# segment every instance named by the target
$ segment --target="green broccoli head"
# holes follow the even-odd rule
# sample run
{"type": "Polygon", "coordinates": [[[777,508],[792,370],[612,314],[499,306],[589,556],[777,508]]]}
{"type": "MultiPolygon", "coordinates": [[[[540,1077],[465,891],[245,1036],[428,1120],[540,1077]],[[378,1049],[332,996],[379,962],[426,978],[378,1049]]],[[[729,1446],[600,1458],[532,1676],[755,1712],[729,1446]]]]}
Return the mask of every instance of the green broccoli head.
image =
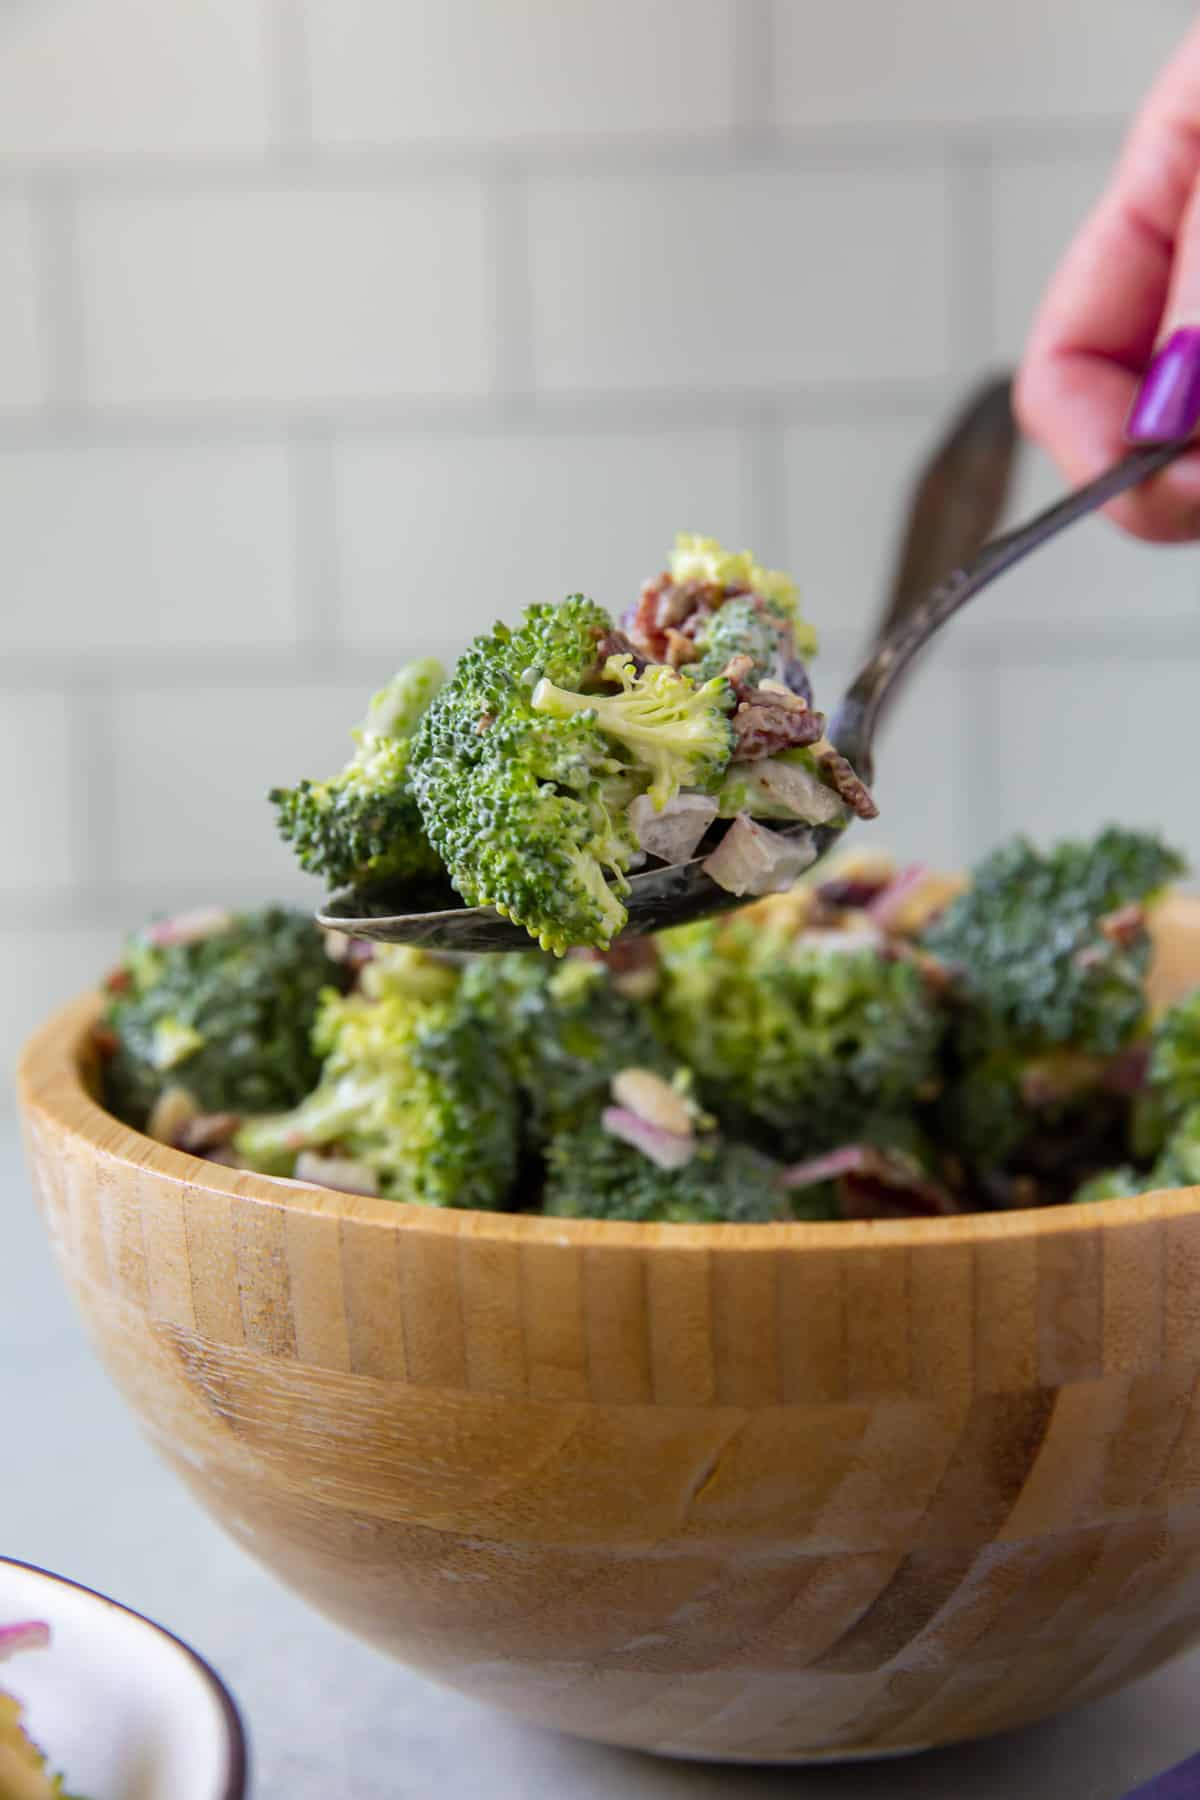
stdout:
{"type": "Polygon", "coordinates": [[[373,699],[363,725],[354,732],[356,752],[340,773],[323,782],[304,780],[292,788],[274,788],[269,796],[276,809],[278,831],[292,846],[302,868],[323,876],[334,887],[359,886],[374,880],[410,878],[436,872],[439,860],[426,839],[410,782],[410,753],[414,730],[444,678],[440,663],[426,658],[403,669],[373,699]]]}
{"type": "Polygon", "coordinates": [[[768,1157],[746,1145],[727,1142],[711,1134],[698,1140],[691,1158],[682,1167],[664,1168],[605,1128],[602,1112],[598,1109],[551,1137],[546,1150],[546,1178],[543,1206],[549,1216],[674,1223],[758,1223],[790,1217],[786,1194],[778,1184],[778,1168],[768,1157]]]}
{"type": "Polygon", "coordinates": [[[1167,1126],[1174,1127],[1185,1113],[1200,1105],[1200,987],[1165,1011],[1154,1027],[1148,1073],[1149,1084],[1159,1102],[1167,1126]]]}
{"type": "Polygon", "coordinates": [[[561,962],[536,953],[482,956],[466,969],[463,979],[463,999],[497,1036],[520,1095],[523,1113],[535,1140],[574,1123],[607,1091],[614,1075],[632,1065],[669,1077],[676,1060],[658,1043],[647,1008],[618,992],[606,963],[574,957],[561,962]]]}
{"type": "Polygon", "coordinates": [[[902,1122],[936,1082],[944,1019],[920,970],[910,961],[838,934],[793,938],[785,925],[735,918],[679,928],[662,936],[663,982],[655,1008],[664,1039],[695,1071],[701,1099],[742,1134],[760,1136],[784,1157],[808,1156],[849,1142],[892,1141],[902,1122]]]}
{"type": "Polygon", "coordinates": [[[291,1112],[247,1121],[233,1142],[244,1163],[269,1173],[288,1173],[302,1150],[334,1150],[372,1173],[379,1193],[396,1200],[460,1208],[496,1208],[508,1201],[516,1173],[518,1118],[514,1085],[486,1020],[461,999],[459,969],[414,949],[389,949],[367,965],[355,994],[325,997],[313,1032],[314,1046],[324,1061],[318,1086],[291,1112]]]}
{"type": "Polygon", "coordinates": [[[1072,1197],[1077,1203],[1130,1196],[1174,1188],[1200,1185],[1200,1106],[1193,1106],[1178,1117],[1160,1152],[1147,1169],[1127,1164],[1101,1172],[1082,1184],[1072,1197]]]}
{"type": "Polygon", "coordinates": [[[167,1087],[184,1087],[203,1112],[254,1112],[294,1105],[317,1079],[320,1061],[310,1042],[321,993],[346,981],[343,971],[328,958],[322,935],[306,915],[276,907],[240,914],[218,911],[154,923],[129,941],[121,967],[109,978],[104,1023],[112,1051],[104,1069],[107,1101],[119,1116],[141,1129],[146,1123],[156,1101],[167,1087]]]}
{"type": "Polygon", "coordinates": [[[1136,912],[1185,868],[1182,859],[1154,836],[1110,827],[1092,843],[1064,842],[1044,855],[1022,837],[998,850],[974,871],[971,885],[923,935],[924,945],[954,970],[962,1011],[959,1034],[970,1058],[1016,1046],[1027,1052],[1062,1044],[1100,1057],[1115,1053],[1138,1032],[1145,1014],[1144,984],[1152,945],[1142,917],[1136,912]]]}
{"type": "Polygon", "coordinates": [[[621,685],[620,694],[585,694],[568,690],[543,677],[532,694],[533,711],[561,721],[587,719],[626,753],[638,781],[635,792],[644,787],[659,811],[685,787],[710,792],[719,782],[734,749],[734,732],[728,716],[735,702],[730,684],[718,677],[696,686],[690,675],[663,664],[649,664],[639,671],[631,656],[614,655],[604,664],[603,678],[621,685]]]}
{"type": "Polygon", "coordinates": [[[626,921],[623,874],[637,848],[625,811],[638,788],[585,710],[560,720],[532,708],[532,693],[543,679],[569,689],[580,686],[596,668],[598,644],[611,626],[607,615],[590,601],[578,595],[557,606],[529,607],[516,630],[500,625],[467,650],[422,722],[414,750],[413,784],[427,833],[457,889],[469,905],[489,905],[525,927],[545,949],[560,953],[572,945],[606,946],[626,921]]]}
{"type": "Polygon", "coordinates": [[[794,642],[792,621],[773,604],[751,595],[728,600],[705,618],[693,637],[701,657],[697,664],[687,664],[688,673],[700,683],[719,676],[734,657],[749,656],[753,666],[744,679],[747,686],[757,687],[764,678],[794,686],[798,651],[794,642]]]}

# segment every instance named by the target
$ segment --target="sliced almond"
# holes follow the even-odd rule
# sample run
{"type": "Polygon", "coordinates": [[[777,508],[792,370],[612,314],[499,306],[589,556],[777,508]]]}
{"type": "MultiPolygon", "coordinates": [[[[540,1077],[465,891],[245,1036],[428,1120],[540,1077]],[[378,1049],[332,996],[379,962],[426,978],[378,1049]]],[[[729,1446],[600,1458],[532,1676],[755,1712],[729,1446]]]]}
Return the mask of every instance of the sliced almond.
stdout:
{"type": "Polygon", "coordinates": [[[689,1137],[693,1130],[692,1113],[683,1097],[665,1080],[651,1071],[637,1068],[628,1068],[617,1073],[612,1080],[612,1092],[617,1104],[659,1129],[680,1137],[689,1137]]]}

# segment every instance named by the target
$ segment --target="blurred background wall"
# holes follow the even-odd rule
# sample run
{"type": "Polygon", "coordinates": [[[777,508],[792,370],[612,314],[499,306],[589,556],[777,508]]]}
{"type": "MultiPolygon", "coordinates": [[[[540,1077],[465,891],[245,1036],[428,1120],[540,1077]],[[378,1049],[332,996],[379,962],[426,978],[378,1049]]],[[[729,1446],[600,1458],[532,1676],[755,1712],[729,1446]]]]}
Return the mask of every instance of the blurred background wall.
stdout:
{"type": "MultiPolygon", "coordinates": [[[[817,695],[836,696],[880,600],[906,483],[929,440],[978,373],[1017,354],[1043,275],[1099,185],[1131,106],[1196,9],[1181,0],[264,0],[0,0],[0,973],[0,1064],[46,1005],[95,976],[128,926],[154,908],[315,892],[274,842],[264,789],[335,765],[366,693],[412,651],[451,650],[497,616],[580,587],[619,609],[680,527],[717,534],[795,572],[824,637],[817,695]]],[[[1195,802],[1198,557],[1136,548],[1094,525],[988,596],[911,684],[883,748],[875,843],[953,863],[1022,825],[1046,834],[1120,818],[1167,820],[1200,856],[1200,809],[1195,802]]],[[[1031,461],[1020,503],[1049,496],[1054,479],[1031,461]]]]}

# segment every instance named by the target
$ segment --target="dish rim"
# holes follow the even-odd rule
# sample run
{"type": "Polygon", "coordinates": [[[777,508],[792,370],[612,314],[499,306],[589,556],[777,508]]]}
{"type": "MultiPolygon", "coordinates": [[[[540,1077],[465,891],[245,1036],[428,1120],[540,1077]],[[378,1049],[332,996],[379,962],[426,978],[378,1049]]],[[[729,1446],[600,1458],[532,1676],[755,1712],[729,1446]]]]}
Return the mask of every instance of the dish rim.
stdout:
{"type": "Polygon", "coordinates": [[[222,1722],[226,1766],[223,1789],[213,1800],[248,1800],[249,1753],[247,1732],[237,1703],[223,1679],[206,1659],[180,1636],[136,1609],[82,1582],[17,1557],[0,1555],[0,1569],[13,1568],[45,1580],[54,1585],[71,1589],[134,1620],[181,1650],[197,1671],[214,1696],[222,1722]]]}

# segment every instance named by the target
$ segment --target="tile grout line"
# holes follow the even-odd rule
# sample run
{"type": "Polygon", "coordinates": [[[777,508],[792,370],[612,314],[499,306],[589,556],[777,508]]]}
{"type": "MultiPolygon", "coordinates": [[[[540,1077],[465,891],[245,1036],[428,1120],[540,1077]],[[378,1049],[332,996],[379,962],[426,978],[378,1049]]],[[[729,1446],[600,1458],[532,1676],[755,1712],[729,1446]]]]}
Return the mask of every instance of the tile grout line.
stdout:
{"type": "Polygon", "coordinates": [[[733,23],[733,94],[736,143],[760,151],[776,142],[773,127],[773,26],[770,0],[735,0],[733,23]]]}
{"type": "Polygon", "coordinates": [[[955,322],[954,365],[959,374],[982,373],[995,362],[996,322],[992,183],[993,157],[988,147],[949,147],[947,152],[950,190],[950,224],[947,274],[952,318],[955,322]]]}
{"type": "Polygon", "coordinates": [[[272,122],[275,153],[283,163],[307,162],[313,151],[314,139],[313,100],[309,43],[300,0],[271,0],[265,19],[266,51],[269,70],[268,114],[272,122]]]}
{"type": "Polygon", "coordinates": [[[142,442],[244,443],[248,438],[277,440],[294,432],[321,427],[345,438],[412,437],[469,431],[499,435],[512,428],[514,404],[520,402],[521,427],[547,435],[638,433],[687,426],[737,427],[768,409],[783,422],[836,419],[868,422],[910,417],[945,395],[945,378],[914,377],[894,382],[844,380],[759,390],[739,388],[531,392],[431,400],[419,396],[370,403],[332,399],[322,405],[168,410],[65,408],[62,414],[0,417],[0,448],[74,444],[106,446],[142,442]]]}
{"type": "Polygon", "coordinates": [[[42,422],[53,434],[62,420],[84,413],[87,393],[83,293],[79,254],[77,198],[71,177],[49,171],[31,182],[30,201],[35,223],[38,312],[38,323],[50,414],[42,422]]]}
{"type": "MultiPolygon", "coordinates": [[[[760,167],[765,161],[782,169],[871,168],[930,165],[948,150],[1050,158],[1066,152],[1111,156],[1126,121],[1116,116],[1078,122],[1031,119],[1025,122],[851,124],[797,129],[743,120],[748,105],[760,104],[771,51],[757,47],[752,24],[748,44],[736,46],[735,98],[739,125],[696,133],[632,133],[627,136],[540,139],[452,140],[389,145],[335,146],[315,142],[303,27],[288,23],[296,0],[277,0],[276,139],[266,152],[112,153],[102,156],[0,154],[0,188],[54,175],[94,190],[136,187],[168,192],[190,183],[201,187],[271,178],[282,140],[304,151],[313,186],[472,178],[486,181],[501,158],[532,174],[661,176],[760,167]]],[[[748,13],[760,0],[746,0],[748,13]]]]}

